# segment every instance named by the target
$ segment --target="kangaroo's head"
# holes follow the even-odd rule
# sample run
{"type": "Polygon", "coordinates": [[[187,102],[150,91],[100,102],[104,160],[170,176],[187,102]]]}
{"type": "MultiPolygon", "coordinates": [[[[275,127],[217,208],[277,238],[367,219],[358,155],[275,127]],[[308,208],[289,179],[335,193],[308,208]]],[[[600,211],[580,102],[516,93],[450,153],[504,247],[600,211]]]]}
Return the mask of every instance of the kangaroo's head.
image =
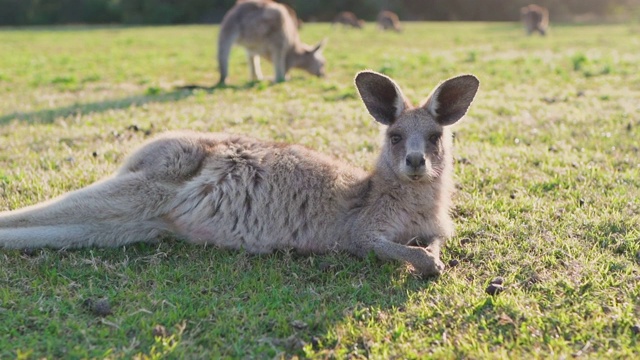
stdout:
{"type": "Polygon", "coordinates": [[[288,61],[291,67],[299,68],[319,77],[324,77],[325,73],[324,67],[326,62],[322,52],[322,50],[325,44],[325,40],[323,40],[314,46],[303,46],[301,50],[296,51],[288,61]]]}
{"type": "Polygon", "coordinates": [[[474,75],[463,75],[441,82],[418,108],[411,105],[395,82],[387,76],[371,71],[364,71],[356,75],[355,82],[359,93],[371,116],[380,123],[387,126],[385,140],[378,166],[380,171],[391,171],[399,180],[411,182],[430,182],[440,177],[452,161],[451,149],[452,139],[448,126],[454,124],[465,115],[479,87],[479,81],[474,75]]]}

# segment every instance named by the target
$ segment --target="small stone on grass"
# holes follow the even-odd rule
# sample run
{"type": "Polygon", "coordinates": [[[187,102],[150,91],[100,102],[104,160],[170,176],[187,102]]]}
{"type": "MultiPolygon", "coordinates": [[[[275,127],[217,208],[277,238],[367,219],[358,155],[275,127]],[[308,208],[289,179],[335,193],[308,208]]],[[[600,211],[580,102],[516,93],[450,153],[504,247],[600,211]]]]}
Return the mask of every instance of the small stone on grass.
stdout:
{"type": "Polygon", "coordinates": [[[306,328],[308,325],[304,322],[299,320],[295,320],[291,322],[291,325],[295,328],[299,330],[306,328]]]}
{"type": "Polygon", "coordinates": [[[25,256],[30,257],[34,257],[39,255],[39,251],[37,249],[33,248],[26,248],[20,251],[25,256]]]}
{"type": "Polygon", "coordinates": [[[111,306],[108,299],[104,298],[96,300],[89,298],[84,301],[83,304],[89,311],[95,315],[104,317],[105,316],[112,314],[111,306]]]}
{"type": "Polygon", "coordinates": [[[493,296],[497,295],[503,291],[504,291],[504,286],[503,286],[499,284],[489,284],[489,286],[485,289],[486,293],[492,296],[493,296]]]}

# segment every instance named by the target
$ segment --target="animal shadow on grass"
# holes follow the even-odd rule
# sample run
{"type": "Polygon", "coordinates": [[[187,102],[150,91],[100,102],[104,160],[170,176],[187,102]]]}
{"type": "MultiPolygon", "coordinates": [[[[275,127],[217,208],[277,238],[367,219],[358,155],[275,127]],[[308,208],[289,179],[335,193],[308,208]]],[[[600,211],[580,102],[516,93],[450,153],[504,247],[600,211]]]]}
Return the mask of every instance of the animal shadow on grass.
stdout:
{"type": "MultiPolygon", "coordinates": [[[[358,260],[348,254],[302,255],[292,252],[280,251],[266,255],[252,255],[239,251],[222,250],[214,247],[196,247],[170,238],[156,244],[136,244],[121,248],[59,251],[44,249],[11,257],[16,269],[8,275],[10,284],[21,284],[25,275],[51,287],[31,296],[39,297],[43,294],[64,293],[61,304],[72,311],[47,321],[55,322],[64,318],[74,318],[91,324],[88,333],[99,332],[103,317],[106,322],[120,324],[126,334],[124,343],[133,335],[142,342],[136,351],[142,351],[154,342],[153,327],[155,323],[165,326],[169,334],[179,334],[182,342],[190,345],[182,351],[194,354],[201,350],[232,357],[243,356],[236,351],[285,353],[303,355],[302,347],[309,344],[317,351],[331,351],[339,344],[327,334],[333,329],[348,320],[361,321],[363,317],[387,321],[387,313],[405,308],[409,293],[425,290],[436,279],[414,277],[402,263],[382,261],[373,256],[358,260]],[[107,316],[87,311],[86,301],[107,298],[111,311],[107,316]]],[[[20,286],[8,289],[17,298],[30,297],[20,293],[20,286]]]]}
{"type": "Polygon", "coordinates": [[[207,86],[198,84],[188,84],[180,86],[175,87],[175,91],[180,91],[189,90],[187,91],[200,90],[210,92],[220,89],[246,90],[258,87],[269,86],[277,85],[279,83],[274,83],[269,81],[263,80],[253,80],[245,83],[241,85],[232,85],[224,83],[224,84],[219,83],[215,85],[211,86],[207,86]]]}
{"type": "Polygon", "coordinates": [[[0,116],[0,126],[5,125],[14,120],[25,121],[32,124],[43,123],[41,124],[51,123],[57,118],[70,116],[80,114],[87,114],[100,113],[112,110],[126,109],[132,106],[140,106],[145,104],[154,103],[176,102],[192,96],[194,90],[204,91],[211,93],[220,89],[245,90],[253,88],[257,86],[264,86],[262,82],[257,82],[253,81],[242,85],[205,86],[193,84],[177,87],[170,91],[156,94],[147,94],[135,95],[118,99],[111,99],[103,101],[86,103],[79,103],[67,106],[57,108],[40,110],[29,112],[14,112],[0,116]]]}

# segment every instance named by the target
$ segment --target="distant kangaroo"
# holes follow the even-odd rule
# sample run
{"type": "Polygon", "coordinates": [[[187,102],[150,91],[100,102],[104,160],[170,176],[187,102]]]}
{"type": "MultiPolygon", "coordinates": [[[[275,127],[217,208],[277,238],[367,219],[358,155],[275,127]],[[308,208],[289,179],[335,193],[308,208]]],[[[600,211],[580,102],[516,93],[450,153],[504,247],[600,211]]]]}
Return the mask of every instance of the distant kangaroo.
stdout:
{"type": "Polygon", "coordinates": [[[399,18],[394,12],[383,10],[378,14],[377,19],[378,26],[383,30],[393,30],[397,32],[401,32],[402,30],[399,18]]]}
{"type": "Polygon", "coordinates": [[[372,117],[388,128],[375,169],[369,173],[301,146],[273,143],[230,134],[172,133],[151,141],[132,154],[121,169],[109,178],[44,203],[19,210],[0,212],[0,248],[32,248],[36,247],[73,248],[95,246],[119,246],[135,242],[156,240],[169,233],[192,243],[216,245],[223,248],[242,249],[250,253],[267,253],[277,249],[294,249],[302,253],[324,253],[335,250],[344,251],[362,257],[373,251],[380,258],[409,262],[422,275],[440,274],[445,268],[439,257],[441,244],[453,234],[453,224],[449,214],[453,184],[452,137],[448,127],[464,116],[473,100],[479,85],[478,79],[471,75],[458,76],[441,83],[419,107],[413,107],[392,79],[371,71],[363,71],[356,76],[355,83],[362,99],[372,117]]]}
{"type": "Polygon", "coordinates": [[[539,32],[542,36],[546,35],[548,27],[549,19],[549,14],[547,9],[543,7],[533,4],[526,6],[521,8],[521,19],[524,25],[528,35],[530,35],[534,32],[539,32]]]}
{"type": "Polygon", "coordinates": [[[299,38],[297,17],[293,16],[290,7],[268,0],[240,0],[228,12],[222,20],[218,41],[218,60],[220,75],[219,84],[225,84],[228,73],[230,52],[233,44],[237,42],[246,49],[249,65],[252,80],[262,80],[263,77],[260,64],[260,56],[265,58],[273,63],[275,71],[275,82],[284,81],[287,73],[291,68],[299,68],[317,76],[324,76],[324,70],[325,60],[322,54],[323,41],[315,46],[304,45],[299,38]]]}
{"type": "Polygon", "coordinates": [[[344,11],[337,14],[334,18],[332,25],[340,24],[351,27],[360,29],[363,28],[365,23],[364,20],[358,19],[356,15],[352,12],[344,11]]]}

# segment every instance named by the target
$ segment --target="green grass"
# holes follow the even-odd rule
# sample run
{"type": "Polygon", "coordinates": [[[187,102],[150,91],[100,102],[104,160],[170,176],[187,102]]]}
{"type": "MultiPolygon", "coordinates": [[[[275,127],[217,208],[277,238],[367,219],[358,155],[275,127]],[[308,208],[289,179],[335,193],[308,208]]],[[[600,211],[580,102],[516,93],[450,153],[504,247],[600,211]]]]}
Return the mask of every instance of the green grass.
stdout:
{"type": "MultiPolygon", "coordinates": [[[[262,257],[192,246],[169,239],[161,244],[74,251],[0,251],[0,358],[266,358],[299,356],[314,358],[370,357],[375,358],[631,358],[640,353],[640,336],[634,328],[640,321],[640,31],[637,25],[555,26],[548,38],[526,37],[517,24],[479,23],[408,23],[404,34],[380,33],[371,24],[363,31],[333,29],[327,24],[306,24],[300,36],[310,44],[327,37],[328,78],[316,79],[295,70],[286,84],[250,83],[244,52],[234,49],[228,88],[188,91],[175,89],[184,84],[214,85],[216,26],[1,29],[0,43],[0,210],[17,209],[84,186],[114,171],[128,153],[146,139],[165,130],[182,129],[244,133],[260,138],[300,143],[370,169],[378,148],[379,131],[357,97],[352,78],[362,68],[382,71],[396,79],[412,102],[420,102],[440,80],[462,73],[473,73],[481,79],[481,89],[467,117],[455,127],[457,193],[454,198],[457,235],[443,248],[443,261],[459,261],[436,280],[416,278],[404,264],[355,259],[347,255],[301,256],[284,252],[262,257]],[[484,290],[495,276],[502,276],[507,290],[492,298],[484,290]],[[86,302],[107,298],[112,314],[97,316],[86,302]],[[166,327],[166,336],[153,337],[157,325],[166,327]]],[[[268,62],[262,69],[273,74],[268,62]]]]}

